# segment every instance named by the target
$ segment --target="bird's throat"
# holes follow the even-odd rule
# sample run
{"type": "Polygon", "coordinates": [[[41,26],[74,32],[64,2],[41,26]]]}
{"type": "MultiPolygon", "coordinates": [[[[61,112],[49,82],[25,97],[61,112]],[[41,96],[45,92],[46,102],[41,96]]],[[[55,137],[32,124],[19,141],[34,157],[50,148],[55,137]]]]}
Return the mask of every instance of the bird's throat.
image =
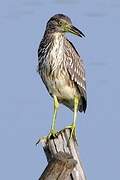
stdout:
{"type": "Polygon", "coordinates": [[[63,34],[59,33],[54,33],[53,37],[53,41],[51,47],[51,53],[50,54],[53,66],[53,70],[53,72],[55,68],[56,70],[56,67],[60,65],[63,59],[64,49],[64,38],[65,38],[63,34]]]}

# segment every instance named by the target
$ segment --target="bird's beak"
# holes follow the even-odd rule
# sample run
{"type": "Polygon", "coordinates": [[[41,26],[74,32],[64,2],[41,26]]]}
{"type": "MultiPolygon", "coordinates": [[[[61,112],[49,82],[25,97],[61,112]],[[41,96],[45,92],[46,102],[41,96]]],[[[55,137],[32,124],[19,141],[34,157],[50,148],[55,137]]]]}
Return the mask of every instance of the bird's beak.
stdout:
{"type": "Polygon", "coordinates": [[[68,31],[71,33],[81,37],[85,37],[85,36],[80,30],[75,27],[76,26],[71,25],[70,27],[69,25],[68,31]]]}

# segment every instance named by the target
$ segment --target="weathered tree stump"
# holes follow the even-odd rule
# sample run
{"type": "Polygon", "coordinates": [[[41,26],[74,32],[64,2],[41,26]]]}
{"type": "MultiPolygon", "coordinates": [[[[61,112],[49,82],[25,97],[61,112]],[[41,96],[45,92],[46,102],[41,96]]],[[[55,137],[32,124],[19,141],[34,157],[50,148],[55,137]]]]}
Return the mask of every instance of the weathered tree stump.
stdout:
{"type": "Polygon", "coordinates": [[[75,161],[71,155],[67,153],[60,152],[56,154],[55,155],[49,163],[48,165],[39,179],[40,180],[65,180],[63,179],[67,180],[70,180],[70,174],[75,166],[77,162],[75,161]]]}
{"type": "Polygon", "coordinates": [[[86,178],[85,174],[83,170],[82,164],[80,160],[80,156],[79,154],[77,141],[75,137],[71,139],[70,143],[68,145],[68,141],[70,136],[70,130],[71,129],[67,128],[63,130],[61,130],[58,134],[58,136],[53,139],[48,140],[48,141],[45,139],[44,138],[39,141],[41,142],[48,162],[48,165],[43,173],[39,179],[40,180],[82,180],[86,180],[86,178]]]}

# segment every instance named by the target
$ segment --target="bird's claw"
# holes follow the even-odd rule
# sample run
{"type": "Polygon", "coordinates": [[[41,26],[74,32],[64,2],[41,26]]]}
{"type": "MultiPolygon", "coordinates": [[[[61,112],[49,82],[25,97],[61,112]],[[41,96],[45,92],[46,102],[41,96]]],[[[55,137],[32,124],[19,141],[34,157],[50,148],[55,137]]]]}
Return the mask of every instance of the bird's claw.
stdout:
{"type": "Polygon", "coordinates": [[[51,129],[47,137],[47,140],[51,139],[55,139],[53,138],[57,137],[58,132],[56,130],[52,129],[51,129]]]}
{"type": "Polygon", "coordinates": [[[47,141],[51,139],[55,139],[53,138],[57,137],[58,133],[56,130],[52,129],[52,131],[51,129],[48,135],[49,136],[43,136],[45,137],[39,138],[39,139],[36,143],[37,146],[40,142],[40,141],[44,140],[47,141]]]}
{"type": "Polygon", "coordinates": [[[36,143],[37,146],[42,140],[46,140],[48,138],[45,136],[40,138],[39,138],[37,142],[36,143]]]}
{"type": "Polygon", "coordinates": [[[76,126],[73,122],[72,124],[66,127],[67,128],[71,129],[70,130],[70,136],[68,141],[68,145],[69,145],[72,138],[76,139],[76,126]]]}

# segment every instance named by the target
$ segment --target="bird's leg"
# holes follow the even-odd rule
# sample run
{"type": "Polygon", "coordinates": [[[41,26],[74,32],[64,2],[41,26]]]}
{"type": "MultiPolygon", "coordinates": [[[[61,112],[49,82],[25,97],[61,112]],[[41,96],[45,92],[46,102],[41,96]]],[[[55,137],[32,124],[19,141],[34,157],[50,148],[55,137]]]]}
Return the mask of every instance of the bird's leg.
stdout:
{"type": "Polygon", "coordinates": [[[73,118],[73,122],[69,127],[71,130],[69,141],[69,143],[74,134],[75,137],[76,133],[76,121],[78,109],[79,102],[79,98],[75,96],[74,99],[74,111],[73,118]]]}
{"type": "Polygon", "coordinates": [[[56,96],[53,96],[54,100],[54,110],[53,114],[52,123],[51,129],[47,137],[45,137],[39,138],[39,139],[36,143],[36,145],[40,143],[39,142],[43,139],[49,140],[50,139],[56,137],[57,133],[56,128],[56,118],[57,112],[59,105],[59,103],[56,96]]]}
{"type": "Polygon", "coordinates": [[[56,128],[56,118],[57,112],[59,105],[59,104],[58,100],[56,96],[54,96],[54,109],[52,121],[52,124],[50,132],[48,136],[48,138],[55,137],[57,133],[56,128]]]}

